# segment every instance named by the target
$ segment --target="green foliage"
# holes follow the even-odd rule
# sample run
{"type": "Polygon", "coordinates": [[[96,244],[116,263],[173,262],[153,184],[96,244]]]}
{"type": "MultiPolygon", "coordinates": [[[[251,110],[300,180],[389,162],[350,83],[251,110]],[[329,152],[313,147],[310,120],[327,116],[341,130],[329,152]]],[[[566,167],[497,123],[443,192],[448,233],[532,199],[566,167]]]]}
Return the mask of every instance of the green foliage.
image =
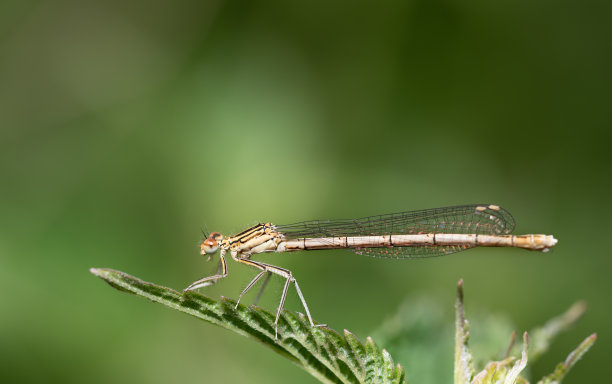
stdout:
{"type": "Polygon", "coordinates": [[[462,287],[463,283],[461,279],[458,286],[458,291],[456,305],[456,313],[455,326],[456,330],[455,339],[455,345],[454,384],[469,384],[473,376],[474,369],[472,361],[472,355],[468,347],[469,331],[468,323],[465,317],[463,305],[463,291],[462,287]]]}
{"type": "Polygon", "coordinates": [[[592,345],[596,339],[596,334],[593,334],[588,337],[573,351],[569,354],[565,361],[558,364],[553,373],[545,377],[537,383],[539,384],[547,384],[560,383],[570,369],[583,355],[592,345]]]}
{"type": "MultiPolygon", "coordinates": [[[[508,355],[500,361],[489,362],[482,371],[476,373],[472,363],[472,356],[468,346],[469,332],[463,304],[463,282],[459,281],[456,305],[456,332],[455,367],[455,383],[488,384],[500,383],[509,384],[521,383],[528,384],[528,380],[520,375],[527,366],[529,352],[529,339],[527,331],[523,335],[523,345],[520,360],[508,355]]],[[[537,335],[534,352],[535,358],[547,350],[553,337],[577,320],[584,311],[584,304],[578,303],[564,314],[551,320],[544,326],[533,332],[537,335]]],[[[597,337],[594,333],[584,341],[572,352],[564,362],[559,364],[553,373],[539,381],[538,384],[545,384],[560,383],[569,370],[592,345],[597,337]]],[[[511,345],[515,338],[513,334],[511,345]]],[[[512,344],[508,351],[512,351],[512,344]]]]}
{"type": "MultiPolygon", "coordinates": [[[[455,340],[455,383],[503,383],[508,382],[527,383],[527,361],[531,364],[548,351],[553,339],[576,322],[586,310],[586,305],[582,302],[577,303],[564,313],[550,320],[542,326],[534,329],[523,335],[523,345],[515,345],[516,332],[512,331],[515,327],[507,316],[476,311],[469,322],[465,315],[462,282],[458,288],[455,315],[455,331],[448,320],[449,314],[443,305],[424,297],[415,297],[407,299],[399,308],[397,313],[387,319],[373,335],[380,345],[384,345],[405,368],[407,380],[413,383],[448,383],[452,371],[453,349],[452,345],[453,335],[455,340]]],[[[546,384],[559,383],[571,367],[594,342],[595,334],[588,338],[562,363],[557,366],[554,373],[541,380],[538,384],[546,384]]]]}
{"type": "Polygon", "coordinates": [[[311,327],[304,315],[296,315],[288,311],[282,313],[279,323],[279,339],[275,343],[274,315],[260,308],[240,305],[235,309],[235,301],[225,298],[216,301],[195,292],[180,293],[169,288],[146,282],[120,271],[92,268],[90,272],[101,278],[116,289],[143,297],[256,340],[298,365],[323,383],[405,383],[404,369],[399,365],[395,365],[389,353],[380,349],[369,336],[364,345],[353,334],[345,330],[343,336],[328,328],[311,327]]]}
{"type": "MultiPolygon", "coordinates": [[[[181,293],[169,288],[145,282],[120,271],[92,268],[91,272],[119,290],[141,296],[256,340],[287,358],[324,383],[406,383],[406,376],[401,365],[395,364],[386,349],[381,351],[370,336],[363,345],[352,333],[345,330],[342,335],[328,328],[311,327],[303,315],[284,311],[279,322],[279,340],[275,341],[274,315],[260,308],[240,305],[234,310],[235,301],[225,298],[216,301],[194,292],[181,293]]],[[[578,302],[566,312],[532,331],[531,341],[526,331],[520,351],[514,344],[516,333],[509,331],[510,327],[504,318],[494,317],[478,322],[487,335],[487,339],[475,342],[477,349],[502,351],[499,360],[489,358],[475,358],[468,343],[472,337],[464,310],[463,285],[461,280],[458,285],[455,313],[455,341],[454,384],[529,384],[528,379],[524,376],[528,361],[532,362],[548,350],[553,338],[576,322],[585,311],[585,303],[578,302]],[[505,348],[491,345],[499,339],[495,335],[503,332],[512,333],[510,345],[505,348]],[[480,371],[476,366],[484,366],[480,371]]],[[[444,366],[450,346],[451,332],[447,332],[440,309],[426,300],[409,302],[401,307],[397,315],[385,322],[376,335],[377,339],[386,345],[408,365],[408,378],[413,382],[435,382],[439,372],[445,373],[444,366]],[[425,367],[426,372],[419,371],[419,366],[425,367]],[[417,372],[413,377],[411,367],[417,372]],[[419,338],[425,338],[420,344],[419,338]]],[[[585,339],[551,374],[541,379],[537,384],[559,384],[573,366],[593,344],[596,338],[595,333],[585,339]]],[[[438,380],[447,383],[447,376],[438,380]]]]}

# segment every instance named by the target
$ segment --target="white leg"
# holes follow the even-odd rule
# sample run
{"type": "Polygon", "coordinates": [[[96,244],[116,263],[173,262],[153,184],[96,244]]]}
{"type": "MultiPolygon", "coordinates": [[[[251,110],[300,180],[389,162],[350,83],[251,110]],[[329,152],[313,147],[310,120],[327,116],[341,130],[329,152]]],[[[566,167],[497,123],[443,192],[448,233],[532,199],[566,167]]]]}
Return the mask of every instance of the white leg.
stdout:
{"type": "MultiPolygon", "coordinates": [[[[289,285],[291,282],[295,283],[296,288],[299,297],[306,311],[307,316],[311,326],[315,327],[326,326],[323,324],[315,325],[309,311],[308,307],[301,291],[295,279],[292,275],[291,271],[268,264],[263,263],[237,257],[234,257],[234,260],[238,261],[238,262],[252,266],[261,270],[261,273],[257,275],[254,280],[255,282],[261,278],[264,273],[268,272],[276,274],[285,278],[286,280],[274,323],[275,325],[275,341],[277,340],[278,332],[278,323],[286,298],[289,285]]],[[[245,291],[251,288],[254,283],[253,280],[245,290],[245,291]]]]}
{"type": "Polygon", "coordinates": [[[228,276],[226,263],[223,252],[220,255],[220,261],[217,269],[217,273],[215,275],[206,277],[198,280],[194,282],[182,291],[184,292],[191,291],[199,288],[211,285],[215,283],[220,279],[228,276]]]}
{"type": "Polygon", "coordinates": [[[235,310],[238,306],[243,295],[247,293],[262,276],[267,273],[265,270],[262,270],[245,288],[239,296],[236,303],[235,308],[235,310]]]}
{"type": "Polygon", "coordinates": [[[272,273],[271,272],[267,272],[267,274],[266,278],[263,282],[261,287],[253,303],[253,305],[257,305],[258,302],[264,290],[272,275],[272,273]]]}

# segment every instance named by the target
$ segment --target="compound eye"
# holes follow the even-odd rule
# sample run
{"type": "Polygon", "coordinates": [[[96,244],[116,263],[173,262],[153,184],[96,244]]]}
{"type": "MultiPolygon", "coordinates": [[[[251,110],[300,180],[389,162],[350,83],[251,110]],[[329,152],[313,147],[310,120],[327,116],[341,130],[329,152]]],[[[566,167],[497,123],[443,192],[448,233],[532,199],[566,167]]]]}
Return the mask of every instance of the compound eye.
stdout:
{"type": "Polygon", "coordinates": [[[224,237],[223,236],[221,233],[217,232],[212,232],[209,237],[209,239],[211,239],[217,242],[218,242],[222,241],[224,237]]]}
{"type": "Polygon", "coordinates": [[[219,247],[219,243],[215,240],[211,238],[208,238],[201,243],[201,254],[213,254],[217,251],[219,247]]]}

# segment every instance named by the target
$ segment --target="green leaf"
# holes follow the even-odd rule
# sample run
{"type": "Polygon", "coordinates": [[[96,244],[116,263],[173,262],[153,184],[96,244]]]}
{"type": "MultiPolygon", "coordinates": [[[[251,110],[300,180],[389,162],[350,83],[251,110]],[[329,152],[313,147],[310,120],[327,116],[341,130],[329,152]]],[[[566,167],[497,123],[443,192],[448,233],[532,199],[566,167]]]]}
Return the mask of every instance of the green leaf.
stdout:
{"type": "Polygon", "coordinates": [[[474,372],[471,353],[468,347],[469,331],[464,309],[463,280],[459,280],[457,288],[456,313],[455,355],[454,382],[456,384],[467,384],[471,382],[474,372]]]}
{"type": "Polygon", "coordinates": [[[515,384],[519,379],[519,374],[524,370],[527,365],[528,355],[529,340],[527,332],[523,333],[523,349],[522,354],[520,360],[516,362],[507,375],[505,379],[504,384],[515,384]]]}
{"type": "Polygon", "coordinates": [[[474,378],[471,384],[481,384],[500,383],[506,377],[508,370],[508,366],[514,361],[514,357],[509,357],[501,361],[489,362],[482,371],[477,374],[474,378]]]}
{"type": "Polygon", "coordinates": [[[110,269],[92,268],[90,272],[99,277],[118,290],[131,293],[193,316],[258,341],[296,364],[324,383],[405,383],[405,373],[400,365],[395,365],[387,351],[379,349],[372,339],[368,337],[365,346],[349,332],[345,330],[343,336],[328,328],[311,327],[308,321],[302,314],[297,315],[285,310],[279,319],[278,332],[279,340],[275,341],[274,315],[260,308],[240,305],[235,310],[236,301],[222,297],[217,301],[194,292],[181,293],[172,289],[143,281],[126,273],[110,269]]]}
{"type": "Polygon", "coordinates": [[[537,383],[539,384],[556,384],[561,383],[562,380],[569,371],[575,364],[591,347],[594,343],[597,337],[597,334],[593,334],[588,337],[573,351],[569,354],[565,361],[558,364],[553,373],[545,377],[537,383]]]}
{"type": "Polygon", "coordinates": [[[471,384],[485,384],[502,383],[506,384],[527,383],[527,381],[519,376],[520,374],[525,368],[527,364],[527,359],[529,343],[527,332],[525,332],[523,336],[523,349],[521,359],[517,361],[510,368],[510,366],[515,359],[514,357],[506,357],[504,360],[491,362],[486,365],[484,369],[475,376],[471,384]]]}
{"type": "Polygon", "coordinates": [[[549,320],[546,324],[531,331],[530,334],[531,344],[529,353],[530,355],[530,361],[533,363],[539,356],[548,351],[551,343],[558,334],[566,330],[576,323],[582,316],[585,312],[587,307],[585,302],[579,301],[574,304],[564,313],[549,320]]]}

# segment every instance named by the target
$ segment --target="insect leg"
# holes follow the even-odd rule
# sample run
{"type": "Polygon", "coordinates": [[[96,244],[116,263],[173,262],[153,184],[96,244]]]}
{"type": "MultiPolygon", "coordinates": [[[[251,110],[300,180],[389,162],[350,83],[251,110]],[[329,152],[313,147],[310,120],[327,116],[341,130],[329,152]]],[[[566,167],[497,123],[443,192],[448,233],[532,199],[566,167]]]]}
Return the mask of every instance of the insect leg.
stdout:
{"type": "Polygon", "coordinates": [[[224,256],[225,252],[221,251],[220,254],[220,261],[215,275],[206,277],[198,280],[194,282],[184,289],[183,292],[190,291],[203,287],[211,285],[215,283],[220,279],[225,277],[228,275],[226,261],[224,256]]]}
{"type": "Polygon", "coordinates": [[[315,325],[310,314],[309,310],[303,295],[295,279],[289,270],[268,264],[258,262],[244,258],[234,257],[234,259],[238,262],[252,266],[261,270],[263,272],[256,276],[257,281],[262,275],[262,273],[268,272],[276,274],[286,279],[286,280],[274,323],[275,325],[275,340],[277,340],[278,334],[278,322],[283,309],[287,294],[288,289],[291,282],[295,283],[296,289],[300,299],[306,311],[311,326],[326,326],[324,325],[315,325]]]}

